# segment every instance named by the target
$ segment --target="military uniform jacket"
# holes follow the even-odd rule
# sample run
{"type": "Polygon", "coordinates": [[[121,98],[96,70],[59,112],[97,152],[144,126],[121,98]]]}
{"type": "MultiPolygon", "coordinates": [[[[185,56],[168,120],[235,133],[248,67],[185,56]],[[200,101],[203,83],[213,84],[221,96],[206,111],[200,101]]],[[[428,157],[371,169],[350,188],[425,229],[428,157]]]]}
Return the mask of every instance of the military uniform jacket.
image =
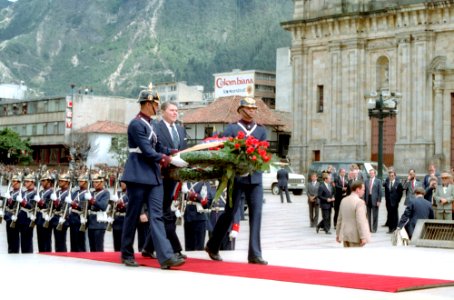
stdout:
{"type": "Polygon", "coordinates": [[[123,201],[125,205],[123,208],[119,209],[117,208],[115,212],[114,223],[113,221],[112,226],[113,230],[121,230],[123,227],[124,220],[126,211],[127,205],[129,201],[127,194],[120,191],[118,191],[118,198],[123,201]]]}
{"type": "Polygon", "coordinates": [[[106,229],[108,223],[104,222],[99,222],[97,218],[97,213],[104,212],[106,211],[107,207],[110,197],[110,192],[106,189],[102,189],[93,193],[93,197],[95,201],[94,205],[89,205],[89,210],[87,223],[88,225],[88,229],[106,229]]]}
{"type": "Polygon", "coordinates": [[[22,193],[23,199],[27,200],[25,207],[21,208],[21,209],[18,216],[17,223],[18,224],[26,225],[30,223],[31,219],[29,218],[29,214],[28,212],[24,210],[29,210],[31,214],[31,210],[34,206],[34,198],[36,194],[36,189],[32,189],[34,190],[28,190],[22,193]]]}
{"type": "Polygon", "coordinates": [[[85,201],[85,195],[87,191],[88,190],[79,190],[81,189],[74,191],[72,194],[71,199],[78,204],[78,208],[71,208],[71,212],[68,219],[70,225],[79,225],[81,224],[80,219],[80,215],[82,212],[83,206],[85,201]]]}
{"type": "MultiPolygon", "coordinates": [[[[57,226],[59,222],[59,218],[63,216],[64,209],[67,207],[68,211],[69,209],[70,206],[66,206],[66,202],[65,203],[66,198],[69,194],[69,189],[62,191],[61,189],[56,192],[59,203],[58,206],[54,207],[54,215],[49,223],[53,226],[57,226]]],[[[66,220],[64,224],[66,227],[68,224],[68,220],[67,222],[68,216],[68,212],[67,213],[66,220]]]]}
{"type": "Polygon", "coordinates": [[[157,151],[161,148],[158,144],[157,137],[154,131],[152,124],[139,114],[132,120],[128,126],[128,139],[129,155],[126,163],[122,180],[126,182],[132,182],[147,185],[158,185],[162,183],[160,168],[160,162],[162,158],[162,154],[157,151]]]}
{"type": "MultiPolygon", "coordinates": [[[[53,188],[49,188],[49,189],[41,191],[40,192],[40,198],[44,201],[44,205],[41,207],[38,208],[41,210],[46,210],[50,208],[51,196],[51,195],[53,192],[53,188]]],[[[37,212],[37,215],[35,223],[38,225],[42,226],[43,225],[45,221],[41,212],[39,212],[41,211],[37,212]]]]}
{"type": "MultiPolygon", "coordinates": [[[[236,137],[239,131],[243,131],[247,136],[251,135],[261,141],[267,140],[266,129],[262,125],[256,124],[254,121],[251,125],[251,128],[249,129],[240,121],[238,122],[229,124],[226,128],[222,135],[224,137],[236,137]]],[[[253,173],[243,177],[237,176],[236,180],[242,183],[249,184],[262,184],[262,172],[257,171],[253,173]]]]}
{"type": "MultiPolygon", "coordinates": [[[[192,190],[198,194],[197,201],[199,204],[202,199],[200,195],[203,186],[207,186],[207,199],[208,201],[204,209],[211,206],[212,201],[214,198],[216,191],[208,182],[202,182],[197,182],[192,186],[192,190]]],[[[198,212],[196,205],[187,204],[184,215],[184,222],[203,221],[207,221],[207,216],[205,212],[198,212]]]]}
{"type": "Polygon", "coordinates": [[[4,217],[5,221],[11,221],[11,218],[14,212],[14,209],[16,204],[20,205],[20,203],[16,203],[15,199],[19,194],[20,190],[19,189],[17,190],[11,190],[10,193],[10,198],[5,200],[7,201],[5,208],[5,213],[4,217]]]}

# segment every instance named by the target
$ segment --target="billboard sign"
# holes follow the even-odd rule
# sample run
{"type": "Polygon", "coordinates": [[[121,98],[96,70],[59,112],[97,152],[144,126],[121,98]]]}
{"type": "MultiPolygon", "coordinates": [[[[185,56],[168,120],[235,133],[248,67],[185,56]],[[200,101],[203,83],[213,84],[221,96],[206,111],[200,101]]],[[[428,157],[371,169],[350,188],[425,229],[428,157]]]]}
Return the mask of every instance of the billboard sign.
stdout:
{"type": "Polygon", "coordinates": [[[241,74],[223,75],[215,76],[215,98],[231,96],[247,96],[252,97],[254,94],[254,73],[243,73],[241,74]]]}

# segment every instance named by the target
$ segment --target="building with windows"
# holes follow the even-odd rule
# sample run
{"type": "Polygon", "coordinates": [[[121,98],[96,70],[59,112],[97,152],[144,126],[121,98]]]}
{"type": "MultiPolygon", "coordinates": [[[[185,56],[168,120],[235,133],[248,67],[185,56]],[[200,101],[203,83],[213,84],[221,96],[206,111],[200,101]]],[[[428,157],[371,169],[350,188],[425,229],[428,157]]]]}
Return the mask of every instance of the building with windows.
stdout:
{"type": "Polygon", "coordinates": [[[204,103],[204,90],[203,86],[188,86],[186,82],[175,82],[159,83],[155,84],[155,87],[160,96],[161,102],[172,101],[177,102],[180,107],[184,107],[198,105],[204,103]]]}
{"type": "Polygon", "coordinates": [[[109,121],[126,124],[137,114],[138,110],[137,100],[118,97],[112,97],[96,96],[88,94],[75,94],[64,97],[29,99],[20,100],[14,99],[0,99],[0,129],[8,127],[16,132],[23,138],[29,138],[33,151],[33,159],[36,164],[67,164],[69,159],[69,148],[82,145],[72,145],[76,143],[89,143],[88,139],[75,139],[75,135],[80,135],[81,129],[99,121],[109,121]]]}
{"type": "Polygon", "coordinates": [[[274,109],[276,105],[276,73],[271,71],[249,70],[244,71],[242,70],[235,69],[230,72],[220,73],[214,74],[214,98],[216,99],[221,97],[238,96],[258,98],[261,98],[269,108],[274,109]]]}
{"type": "Polygon", "coordinates": [[[291,60],[293,81],[292,88],[293,132],[289,151],[293,165],[305,173],[313,160],[339,160],[344,159],[375,160],[378,152],[377,121],[368,117],[367,105],[364,95],[374,91],[386,90],[403,93],[396,118],[385,118],[383,144],[384,148],[383,157],[386,165],[393,165],[398,173],[406,173],[411,167],[421,174],[425,173],[429,163],[435,163],[440,170],[454,165],[454,54],[452,47],[454,40],[454,2],[437,0],[380,0],[332,0],[328,1],[308,0],[295,0],[293,19],[282,23],[283,28],[292,33],[291,60]]]}

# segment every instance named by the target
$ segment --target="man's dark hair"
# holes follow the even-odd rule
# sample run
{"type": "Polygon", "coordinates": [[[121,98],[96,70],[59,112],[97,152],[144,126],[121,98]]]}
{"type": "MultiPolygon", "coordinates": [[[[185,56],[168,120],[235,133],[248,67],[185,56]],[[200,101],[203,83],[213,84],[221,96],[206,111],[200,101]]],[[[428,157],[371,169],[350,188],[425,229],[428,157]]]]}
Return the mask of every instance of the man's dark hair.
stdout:
{"type": "Polygon", "coordinates": [[[357,180],[353,182],[351,186],[351,191],[355,191],[359,188],[361,188],[364,184],[362,180],[357,180]]]}

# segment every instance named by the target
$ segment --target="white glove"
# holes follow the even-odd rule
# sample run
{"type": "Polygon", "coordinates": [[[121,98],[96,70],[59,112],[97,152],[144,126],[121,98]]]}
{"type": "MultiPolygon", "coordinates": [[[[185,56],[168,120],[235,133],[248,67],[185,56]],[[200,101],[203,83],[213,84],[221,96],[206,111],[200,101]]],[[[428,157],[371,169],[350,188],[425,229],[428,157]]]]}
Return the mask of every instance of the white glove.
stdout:
{"type": "Polygon", "coordinates": [[[171,164],[177,167],[184,167],[188,166],[188,163],[182,159],[181,158],[179,154],[176,155],[171,157],[171,164]]]}
{"type": "Polygon", "coordinates": [[[72,203],[72,200],[70,196],[66,196],[65,201],[65,203],[70,204],[72,203]]]}
{"type": "Polygon", "coordinates": [[[53,192],[50,197],[51,200],[54,201],[58,199],[56,194],[57,193],[53,192]]]}
{"type": "Polygon", "coordinates": [[[207,197],[207,189],[206,185],[203,185],[202,189],[201,190],[200,195],[202,198],[203,199],[207,197]]]}
{"type": "Polygon", "coordinates": [[[114,202],[117,202],[119,199],[117,194],[113,193],[111,196],[110,200],[114,202]]]}
{"type": "Polygon", "coordinates": [[[179,218],[182,216],[180,210],[176,209],[178,210],[175,210],[175,215],[178,219],[179,218]]]}
{"type": "Polygon", "coordinates": [[[32,199],[36,202],[39,202],[40,200],[40,198],[38,194],[35,194],[34,198],[32,199]]]}
{"type": "Polygon", "coordinates": [[[22,200],[22,196],[18,194],[15,199],[17,202],[21,202],[22,200]]]}
{"type": "Polygon", "coordinates": [[[232,230],[231,230],[229,234],[229,239],[231,240],[236,239],[238,235],[238,231],[232,230]]]}
{"type": "Polygon", "coordinates": [[[8,191],[7,193],[6,191],[5,196],[6,199],[10,199],[11,197],[10,193],[8,191]]]}
{"type": "Polygon", "coordinates": [[[85,200],[89,201],[90,200],[92,199],[92,196],[90,192],[88,191],[87,191],[84,196],[85,200]]]}
{"type": "Polygon", "coordinates": [[[182,183],[182,187],[181,191],[184,195],[185,194],[189,192],[188,186],[186,181],[182,183]]]}

